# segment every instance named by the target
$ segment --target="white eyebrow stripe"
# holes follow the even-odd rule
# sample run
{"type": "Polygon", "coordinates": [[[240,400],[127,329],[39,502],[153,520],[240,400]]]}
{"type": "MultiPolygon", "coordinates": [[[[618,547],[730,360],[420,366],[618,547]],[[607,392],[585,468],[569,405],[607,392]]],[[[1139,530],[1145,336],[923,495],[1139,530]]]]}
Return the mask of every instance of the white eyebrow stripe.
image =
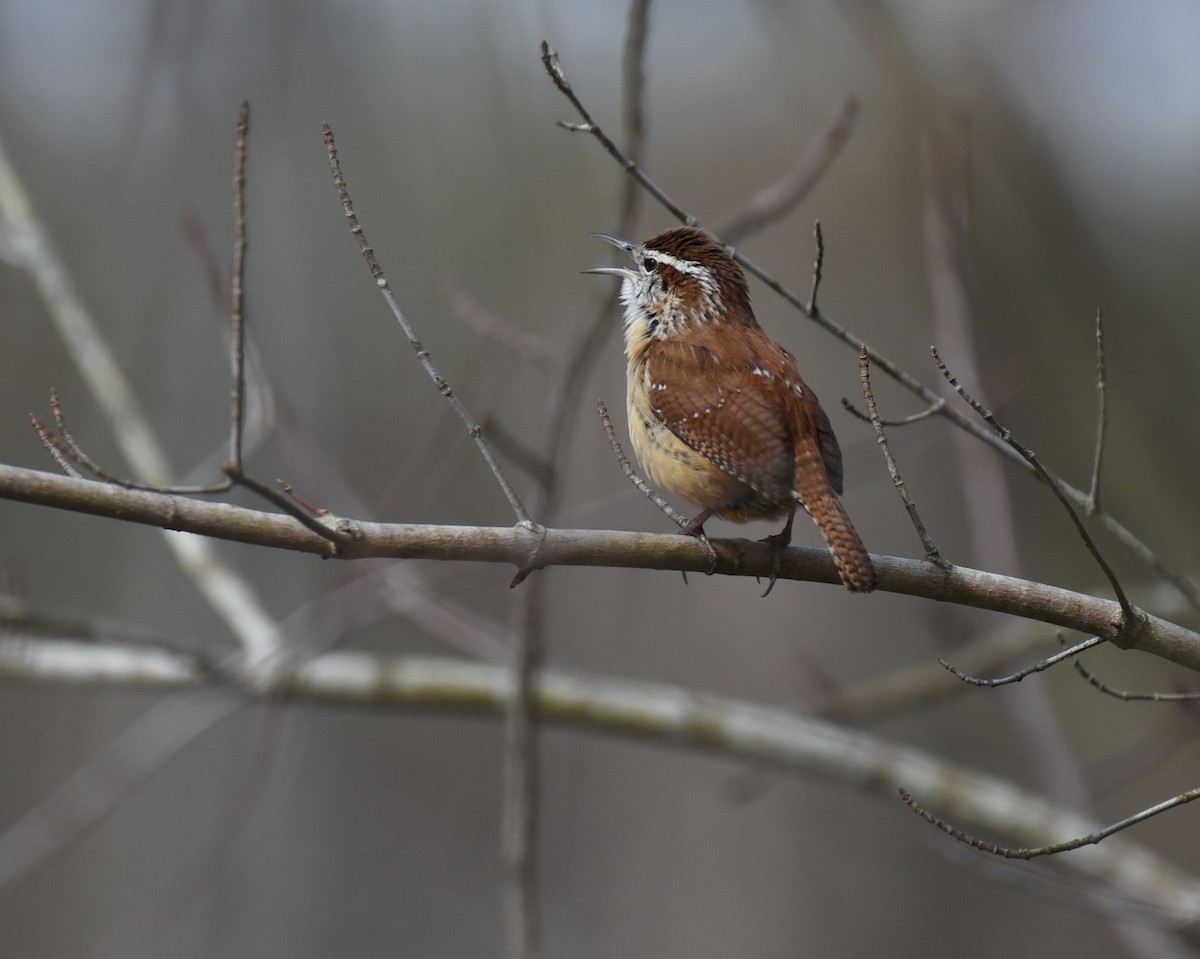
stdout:
{"type": "Polygon", "coordinates": [[[655,250],[647,247],[644,252],[644,256],[654,259],[671,267],[680,272],[688,275],[699,276],[707,274],[707,269],[699,263],[678,258],[666,253],[655,250]]]}

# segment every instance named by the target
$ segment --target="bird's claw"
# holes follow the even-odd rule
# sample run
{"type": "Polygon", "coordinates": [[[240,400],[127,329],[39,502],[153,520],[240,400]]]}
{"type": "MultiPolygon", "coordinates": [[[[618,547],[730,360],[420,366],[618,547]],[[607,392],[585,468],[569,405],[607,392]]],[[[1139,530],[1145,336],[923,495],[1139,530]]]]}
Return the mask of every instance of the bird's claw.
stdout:
{"type": "Polygon", "coordinates": [[[689,523],[680,530],[681,534],[693,537],[702,545],[709,559],[709,567],[705,574],[710,576],[715,574],[718,565],[719,555],[704,531],[703,524],[689,523]]]}
{"type": "Polygon", "coordinates": [[[790,545],[791,537],[790,522],[788,526],[779,533],[766,536],[760,541],[776,547],[774,552],[772,568],[767,589],[762,593],[760,598],[764,598],[770,594],[774,587],[781,569],[782,559],[784,550],[790,545]]]}

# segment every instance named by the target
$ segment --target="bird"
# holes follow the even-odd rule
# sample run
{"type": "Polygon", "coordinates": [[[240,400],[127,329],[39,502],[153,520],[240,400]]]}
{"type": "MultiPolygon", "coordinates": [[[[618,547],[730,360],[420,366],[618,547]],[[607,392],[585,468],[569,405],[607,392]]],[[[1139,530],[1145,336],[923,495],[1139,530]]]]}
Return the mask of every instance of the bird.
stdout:
{"type": "Polygon", "coordinates": [[[701,509],[680,532],[705,540],[704,523],[714,516],[737,523],[786,517],[784,530],[765,539],[780,548],[765,595],[775,586],[782,549],[790,543],[796,508],[806,509],[828,545],[841,583],[852,592],[869,592],[877,587],[874,565],[839,498],[843,487],[843,458],[827,414],[800,375],[793,354],[769,337],[754,317],[744,271],[714,236],[696,227],[683,226],[666,230],[639,244],[605,233],[593,234],[627,253],[634,266],[602,267],[584,271],[619,277],[624,311],[624,344],[627,361],[627,413],[631,445],[640,464],[653,481],[701,509]]]}

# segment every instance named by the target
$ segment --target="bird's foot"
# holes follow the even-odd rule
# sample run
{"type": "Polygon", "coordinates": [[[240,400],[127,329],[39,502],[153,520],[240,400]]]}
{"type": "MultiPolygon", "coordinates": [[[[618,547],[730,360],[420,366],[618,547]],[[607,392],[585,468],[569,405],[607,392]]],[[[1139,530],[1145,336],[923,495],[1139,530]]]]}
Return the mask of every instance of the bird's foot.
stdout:
{"type": "Polygon", "coordinates": [[[792,524],[791,517],[782,532],[765,537],[760,541],[776,547],[773,556],[772,568],[767,589],[762,593],[760,599],[768,596],[775,586],[781,567],[783,555],[791,540],[792,524]]]}
{"type": "MultiPolygon", "coordinates": [[[[703,522],[708,517],[703,515],[691,521],[681,528],[680,534],[693,537],[702,545],[709,559],[709,567],[705,575],[713,575],[716,571],[718,563],[718,555],[703,528],[703,522]]],[[[686,572],[684,578],[686,583],[686,572]]]]}

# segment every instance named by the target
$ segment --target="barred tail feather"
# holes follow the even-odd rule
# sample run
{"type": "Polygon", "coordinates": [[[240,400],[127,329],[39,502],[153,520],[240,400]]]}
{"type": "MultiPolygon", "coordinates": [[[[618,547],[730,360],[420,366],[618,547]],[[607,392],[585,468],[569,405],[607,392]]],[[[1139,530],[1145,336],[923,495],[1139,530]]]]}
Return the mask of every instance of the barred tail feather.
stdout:
{"type": "Polygon", "coordinates": [[[870,592],[877,587],[877,577],[869,555],[838,498],[831,493],[805,505],[829,547],[835,565],[843,585],[849,590],[859,592],[870,592]]]}
{"type": "Polygon", "coordinates": [[[877,587],[877,577],[869,555],[829,480],[819,453],[813,446],[800,451],[797,464],[796,483],[797,494],[802,504],[815,522],[830,550],[841,581],[847,589],[857,592],[870,592],[877,587]]]}

